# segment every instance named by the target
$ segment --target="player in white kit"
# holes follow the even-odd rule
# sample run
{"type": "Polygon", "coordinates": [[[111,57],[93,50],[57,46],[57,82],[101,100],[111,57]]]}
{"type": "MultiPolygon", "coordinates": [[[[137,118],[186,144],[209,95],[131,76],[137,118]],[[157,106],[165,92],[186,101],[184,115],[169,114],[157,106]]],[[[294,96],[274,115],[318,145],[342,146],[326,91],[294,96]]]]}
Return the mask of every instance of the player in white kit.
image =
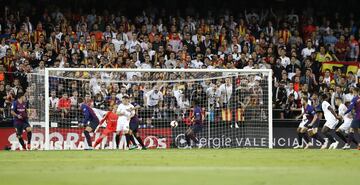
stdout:
{"type": "Polygon", "coordinates": [[[326,121],[322,129],[322,132],[328,139],[327,143],[322,146],[321,149],[326,149],[329,142],[331,147],[328,149],[332,149],[336,148],[339,143],[339,142],[335,140],[335,139],[331,134],[331,130],[334,130],[339,121],[340,117],[336,114],[334,110],[329,103],[328,100],[329,99],[327,95],[326,94],[322,94],[324,95],[321,95],[322,107],[323,113],[324,111],[324,116],[326,121]]]}
{"type": "Polygon", "coordinates": [[[116,112],[119,116],[117,123],[116,134],[116,139],[115,137],[117,147],[118,147],[120,140],[120,133],[122,133],[124,135],[128,133],[129,129],[129,124],[131,117],[133,117],[135,114],[134,106],[131,104],[130,105],[129,97],[128,95],[124,95],[122,98],[122,102],[118,107],[116,112]]]}
{"type": "Polygon", "coordinates": [[[348,102],[342,103],[342,99],[338,97],[335,100],[336,105],[339,107],[338,110],[339,114],[342,118],[343,119],[343,123],[341,125],[336,131],[336,133],[338,136],[345,144],[343,148],[344,149],[349,149],[350,147],[350,146],[347,142],[347,136],[349,132],[351,123],[353,119],[351,113],[349,113],[345,114],[348,108],[348,106],[344,105],[350,103],[348,102]]]}

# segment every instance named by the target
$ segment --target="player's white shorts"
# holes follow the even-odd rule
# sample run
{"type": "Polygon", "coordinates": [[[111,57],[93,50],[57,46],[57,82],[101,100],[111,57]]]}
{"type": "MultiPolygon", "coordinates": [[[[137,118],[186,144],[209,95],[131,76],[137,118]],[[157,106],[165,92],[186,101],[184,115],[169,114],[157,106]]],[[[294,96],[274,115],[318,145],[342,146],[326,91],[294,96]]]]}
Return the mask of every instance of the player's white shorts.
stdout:
{"type": "Polygon", "coordinates": [[[299,125],[298,127],[301,128],[305,128],[305,126],[308,121],[309,120],[302,120],[299,125]]]}
{"type": "Polygon", "coordinates": [[[330,121],[325,121],[327,122],[323,125],[331,129],[335,129],[337,124],[338,124],[339,121],[337,120],[328,120],[330,121]]]}
{"type": "Polygon", "coordinates": [[[128,118],[124,116],[120,116],[117,121],[117,124],[116,131],[129,131],[129,122],[128,118]]]}
{"type": "Polygon", "coordinates": [[[346,132],[344,133],[348,133],[349,132],[352,120],[347,120],[346,122],[345,120],[339,128],[340,130],[346,132]]]}

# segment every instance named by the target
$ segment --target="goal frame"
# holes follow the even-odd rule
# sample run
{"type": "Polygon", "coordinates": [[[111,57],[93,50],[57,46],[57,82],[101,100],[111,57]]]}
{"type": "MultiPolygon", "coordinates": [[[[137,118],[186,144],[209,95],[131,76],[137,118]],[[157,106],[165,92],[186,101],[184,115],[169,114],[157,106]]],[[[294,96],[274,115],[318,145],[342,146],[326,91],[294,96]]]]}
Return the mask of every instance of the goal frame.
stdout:
{"type": "Polygon", "coordinates": [[[241,73],[257,73],[255,72],[264,73],[268,73],[268,116],[268,148],[271,149],[273,148],[273,122],[272,99],[273,95],[272,90],[272,73],[273,73],[271,69],[252,69],[248,70],[244,69],[150,69],[128,68],[45,68],[45,73],[44,77],[45,83],[45,132],[44,150],[50,150],[50,117],[49,112],[50,108],[49,101],[50,103],[49,82],[49,72],[53,71],[56,72],[71,71],[102,72],[185,72],[190,73],[201,72],[212,73],[227,72],[232,73],[230,72],[241,73]]]}

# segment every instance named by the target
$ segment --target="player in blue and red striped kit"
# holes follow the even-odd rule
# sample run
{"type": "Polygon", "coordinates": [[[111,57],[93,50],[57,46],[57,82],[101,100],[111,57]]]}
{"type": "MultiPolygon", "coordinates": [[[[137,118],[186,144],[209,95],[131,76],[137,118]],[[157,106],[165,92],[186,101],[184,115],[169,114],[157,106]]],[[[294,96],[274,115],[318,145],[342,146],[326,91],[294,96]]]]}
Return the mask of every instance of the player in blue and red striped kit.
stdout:
{"type": "Polygon", "coordinates": [[[202,131],[203,127],[203,116],[201,106],[200,108],[198,100],[193,101],[194,104],[192,121],[192,126],[191,126],[186,130],[185,134],[185,138],[187,143],[187,147],[184,148],[191,148],[191,144],[190,140],[193,140],[200,149],[203,146],[199,143],[199,139],[195,135],[202,131]]]}
{"type": "Polygon", "coordinates": [[[26,149],[30,150],[31,148],[32,129],[28,121],[28,117],[27,110],[28,106],[26,100],[26,98],[24,94],[19,94],[17,100],[13,101],[11,109],[11,113],[14,118],[13,121],[16,132],[16,135],[23,149],[26,150],[26,149]],[[26,146],[22,137],[23,130],[26,130],[28,142],[26,146]]]}
{"type": "Polygon", "coordinates": [[[81,102],[80,109],[82,110],[84,117],[83,121],[82,119],[82,125],[83,123],[85,127],[86,125],[84,132],[85,137],[88,144],[88,148],[86,149],[92,149],[92,143],[90,135],[90,132],[94,132],[99,124],[99,120],[94,111],[87,103],[88,102],[83,102],[82,104],[81,102]]]}
{"type": "Polygon", "coordinates": [[[355,109],[355,115],[351,123],[350,130],[347,140],[347,142],[350,146],[351,142],[353,142],[358,145],[358,149],[360,150],[360,144],[354,135],[356,130],[356,132],[359,132],[360,122],[360,105],[359,88],[354,88],[353,90],[353,94],[354,96],[352,100],[350,106],[349,104],[348,110],[343,114],[346,114],[352,111],[352,109],[355,109]]]}

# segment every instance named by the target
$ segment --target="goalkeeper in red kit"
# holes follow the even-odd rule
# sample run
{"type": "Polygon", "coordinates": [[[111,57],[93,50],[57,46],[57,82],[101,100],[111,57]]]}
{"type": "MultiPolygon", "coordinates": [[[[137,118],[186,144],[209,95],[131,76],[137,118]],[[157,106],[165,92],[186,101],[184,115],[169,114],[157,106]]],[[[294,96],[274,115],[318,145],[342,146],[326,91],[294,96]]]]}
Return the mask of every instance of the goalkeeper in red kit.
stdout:
{"type": "Polygon", "coordinates": [[[105,115],[101,121],[100,120],[100,125],[101,125],[105,122],[107,123],[106,127],[102,132],[101,136],[97,139],[93,147],[95,148],[96,146],[102,142],[103,138],[107,137],[109,134],[113,133],[117,132],[116,131],[118,116],[116,113],[117,107],[116,103],[115,105],[112,106],[111,111],[110,111],[107,113],[105,115]]]}

